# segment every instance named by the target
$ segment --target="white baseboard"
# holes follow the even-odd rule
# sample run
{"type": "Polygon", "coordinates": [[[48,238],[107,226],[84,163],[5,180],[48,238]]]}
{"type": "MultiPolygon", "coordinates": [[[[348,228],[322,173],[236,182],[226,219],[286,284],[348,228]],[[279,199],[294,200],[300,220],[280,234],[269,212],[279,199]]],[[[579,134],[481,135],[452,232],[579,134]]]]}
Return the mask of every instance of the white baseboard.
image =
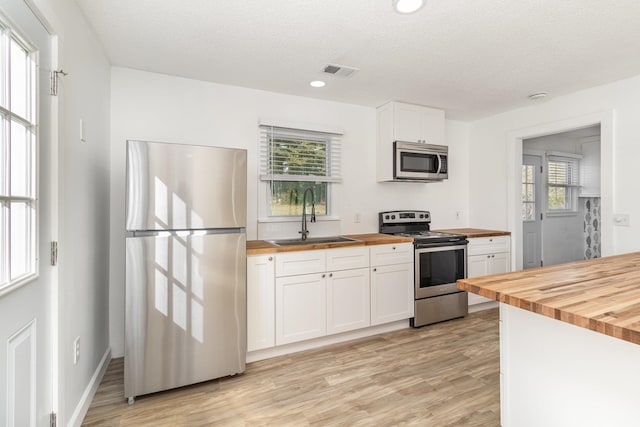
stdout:
{"type": "Polygon", "coordinates": [[[108,348],[96,369],[73,413],[67,425],[70,427],[80,427],[87,413],[91,403],[106,371],[111,359],[111,349],[108,348]]]}
{"type": "Polygon", "coordinates": [[[473,313],[476,312],[491,309],[500,307],[498,301],[496,301],[490,300],[490,301],[478,304],[470,305],[469,308],[469,313],[473,313]]]}

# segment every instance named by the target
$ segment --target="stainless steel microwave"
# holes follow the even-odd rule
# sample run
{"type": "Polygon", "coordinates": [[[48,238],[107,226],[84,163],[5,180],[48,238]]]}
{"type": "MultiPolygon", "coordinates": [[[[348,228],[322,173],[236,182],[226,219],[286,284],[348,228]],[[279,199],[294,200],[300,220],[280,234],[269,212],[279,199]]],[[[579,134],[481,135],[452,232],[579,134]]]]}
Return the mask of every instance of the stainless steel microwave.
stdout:
{"type": "Polygon", "coordinates": [[[417,181],[428,181],[448,179],[448,147],[446,146],[412,142],[394,141],[394,180],[417,181]]]}

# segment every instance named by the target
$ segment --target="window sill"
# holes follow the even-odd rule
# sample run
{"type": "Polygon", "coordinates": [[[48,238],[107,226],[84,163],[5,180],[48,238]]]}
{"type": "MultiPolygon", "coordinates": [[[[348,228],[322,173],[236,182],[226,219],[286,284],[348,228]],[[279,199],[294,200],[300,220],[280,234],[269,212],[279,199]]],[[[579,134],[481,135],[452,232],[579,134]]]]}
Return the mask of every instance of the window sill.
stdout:
{"type": "MultiPolygon", "coordinates": [[[[257,223],[289,223],[287,222],[296,223],[301,222],[302,215],[294,217],[279,217],[259,218],[257,223]]],[[[340,218],[335,216],[316,216],[316,222],[340,221],[340,218]]],[[[307,218],[310,222],[310,216],[308,213],[307,218]]]]}
{"type": "Polygon", "coordinates": [[[557,212],[549,211],[545,213],[546,218],[547,217],[563,217],[578,216],[580,212],[576,211],[565,211],[557,212]]]}

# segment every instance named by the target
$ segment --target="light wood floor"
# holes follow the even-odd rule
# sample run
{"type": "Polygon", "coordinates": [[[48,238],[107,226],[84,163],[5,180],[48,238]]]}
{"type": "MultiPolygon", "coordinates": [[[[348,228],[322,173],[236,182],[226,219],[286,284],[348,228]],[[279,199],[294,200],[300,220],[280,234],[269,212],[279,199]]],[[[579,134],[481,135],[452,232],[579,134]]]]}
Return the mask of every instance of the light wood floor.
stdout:
{"type": "Polygon", "coordinates": [[[208,426],[212,425],[249,426],[394,426],[398,425],[441,426],[499,426],[499,354],[498,313],[495,309],[472,314],[465,318],[417,329],[402,330],[248,364],[245,374],[137,398],[134,405],[127,405],[123,393],[123,358],[112,360],[83,424],[87,426],[208,426]]]}

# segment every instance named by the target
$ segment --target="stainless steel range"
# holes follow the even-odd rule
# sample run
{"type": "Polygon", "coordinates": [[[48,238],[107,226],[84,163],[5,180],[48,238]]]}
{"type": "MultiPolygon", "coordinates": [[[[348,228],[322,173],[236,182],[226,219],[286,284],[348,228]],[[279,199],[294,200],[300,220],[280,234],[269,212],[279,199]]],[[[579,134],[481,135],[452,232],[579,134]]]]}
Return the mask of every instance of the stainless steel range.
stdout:
{"type": "Polygon", "coordinates": [[[468,300],[467,293],[456,288],[456,280],[466,278],[467,271],[466,258],[466,251],[468,242],[465,235],[434,232],[430,231],[431,217],[429,211],[391,211],[379,213],[379,233],[407,236],[414,238],[415,260],[415,316],[411,321],[411,326],[418,327],[455,318],[466,316],[468,312],[468,300]]]}

